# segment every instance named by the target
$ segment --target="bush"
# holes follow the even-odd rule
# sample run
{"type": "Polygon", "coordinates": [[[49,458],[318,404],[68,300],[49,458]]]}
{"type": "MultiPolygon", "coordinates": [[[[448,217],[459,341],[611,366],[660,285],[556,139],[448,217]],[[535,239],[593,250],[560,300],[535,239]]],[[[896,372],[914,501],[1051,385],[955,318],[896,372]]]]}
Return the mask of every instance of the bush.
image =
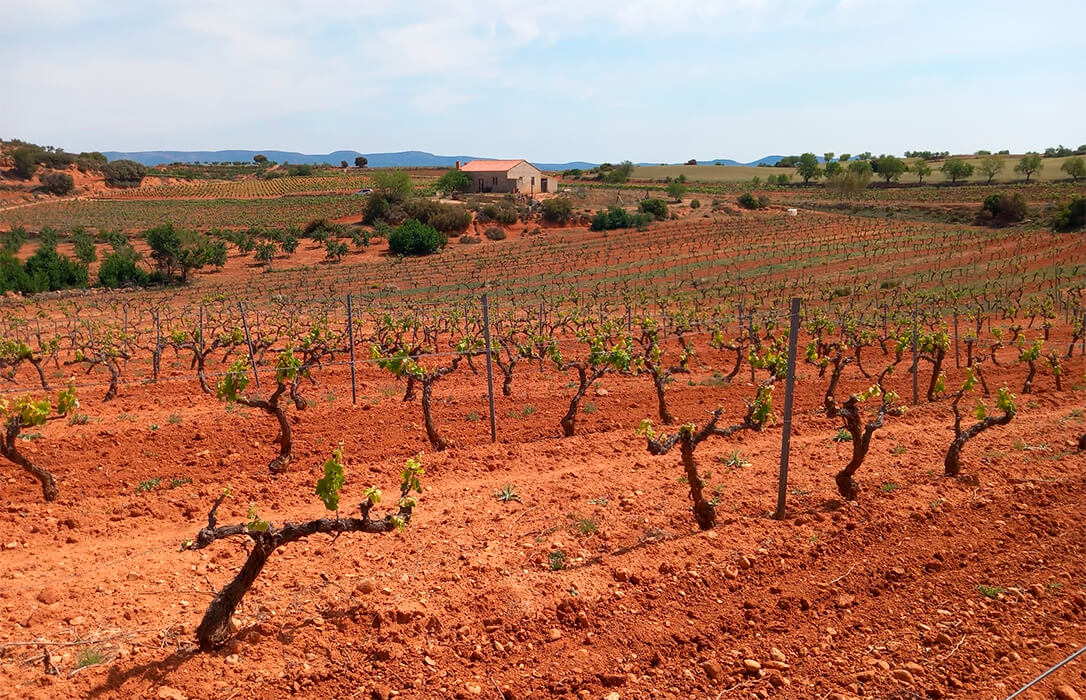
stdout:
{"type": "Polygon", "coordinates": [[[107,185],[114,187],[127,188],[140,186],[146,173],[146,168],[141,164],[131,160],[123,159],[108,163],[102,168],[107,185]]]}
{"type": "Polygon", "coordinates": [[[486,238],[493,241],[497,241],[506,239],[507,235],[503,229],[497,226],[488,228],[483,232],[486,238]]]}
{"type": "Polygon", "coordinates": [[[88,282],[88,267],[56,252],[55,242],[49,241],[43,236],[43,240],[36,252],[25,263],[26,274],[31,278],[34,291],[58,290],[76,287],[85,287],[88,282]]]}
{"type": "Polygon", "coordinates": [[[138,265],[140,256],[135,250],[129,247],[112,253],[104,258],[98,272],[99,284],[104,287],[113,288],[135,286],[147,286],[150,282],[150,275],[138,265]]]}
{"type": "Polygon", "coordinates": [[[464,208],[452,205],[439,205],[437,210],[430,215],[426,223],[442,233],[462,232],[471,224],[472,218],[471,213],[464,208]]]}
{"type": "Polygon", "coordinates": [[[555,197],[543,201],[541,205],[543,219],[549,222],[559,224],[567,224],[572,215],[572,201],[565,197],[555,197]]]}
{"type": "Polygon", "coordinates": [[[72,231],[71,239],[77,259],[86,264],[93,262],[97,259],[97,253],[93,237],[89,234],[81,227],[72,231]]]}
{"type": "Polygon", "coordinates": [[[1024,219],[1028,211],[1026,200],[1021,193],[1010,194],[1006,193],[994,193],[986,197],[977,216],[977,223],[984,225],[999,226],[1020,222],[1024,219]]]}
{"type": "Polygon", "coordinates": [[[739,205],[747,209],[755,210],[765,208],[768,204],[768,199],[764,196],[755,197],[753,194],[749,192],[739,196],[737,200],[739,205]]]}
{"type": "Polygon", "coordinates": [[[402,170],[380,170],[373,173],[373,192],[391,203],[400,203],[409,197],[413,190],[413,184],[408,173],[402,170]]]}
{"type": "Polygon", "coordinates": [[[1067,203],[1061,206],[1057,212],[1053,220],[1053,227],[1058,231],[1069,231],[1079,229],[1086,227],[1086,197],[1075,197],[1067,203]]]}
{"type": "Polygon", "coordinates": [[[313,166],[309,164],[298,164],[296,165],[292,165],[287,168],[287,174],[291,176],[309,176],[313,174],[313,166]]]}
{"type": "Polygon", "coordinates": [[[460,242],[464,244],[477,244],[481,242],[480,238],[473,236],[466,235],[459,238],[460,242]]]}
{"type": "Polygon", "coordinates": [[[25,179],[31,178],[37,172],[39,156],[43,152],[39,147],[27,145],[18,148],[10,153],[14,163],[14,170],[17,175],[25,179]]]}
{"type": "Polygon", "coordinates": [[[308,222],[303,229],[303,233],[308,236],[312,237],[314,233],[322,231],[327,232],[335,232],[338,227],[326,218],[318,218],[308,222]]]}
{"type": "Polygon", "coordinates": [[[409,219],[390,233],[388,240],[390,252],[400,255],[424,255],[432,253],[445,245],[447,239],[431,226],[422,223],[415,219],[409,219]]]}
{"type": "Polygon", "coordinates": [[[468,174],[460,170],[454,168],[449,170],[438,179],[435,184],[437,189],[442,192],[449,193],[468,192],[471,188],[471,179],[468,174]]]}
{"type": "Polygon", "coordinates": [[[655,198],[643,199],[639,204],[639,211],[651,215],[658,220],[663,220],[667,218],[668,214],[668,209],[667,204],[664,200],[655,198]]]}
{"type": "Polygon", "coordinates": [[[590,228],[595,231],[637,227],[641,228],[648,224],[651,219],[647,214],[632,214],[624,209],[616,206],[606,211],[600,210],[592,217],[590,228]]]}
{"type": "Polygon", "coordinates": [[[689,205],[691,209],[696,209],[700,208],[701,204],[699,200],[697,199],[692,199],[689,205]]]}
{"type": "Polygon", "coordinates": [[[41,180],[42,186],[47,192],[58,195],[64,195],[69,194],[74,191],[74,180],[72,176],[66,173],[58,172],[51,172],[44,175],[41,180]]]}

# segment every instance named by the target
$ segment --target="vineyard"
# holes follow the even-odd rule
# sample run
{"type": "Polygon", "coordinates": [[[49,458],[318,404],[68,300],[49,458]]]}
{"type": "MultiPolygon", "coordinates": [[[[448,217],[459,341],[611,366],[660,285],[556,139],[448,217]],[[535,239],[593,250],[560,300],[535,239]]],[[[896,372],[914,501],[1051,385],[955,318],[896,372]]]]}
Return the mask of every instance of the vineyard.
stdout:
{"type": "Polygon", "coordinates": [[[273,179],[251,179],[236,181],[222,181],[200,180],[111,191],[107,194],[109,199],[252,199],[281,197],[290,195],[351,194],[373,183],[368,175],[323,175],[306,177],[281,177],[273,179]]]}
{"type": "MultiPolygon", "coordinates": [[[[378,256],[256,273],[241,254],[190,286],[4,299],[0,323],[2,540],[0,586],[0,697],[556,697],[1004,697],[1081,646],[1086,612],[1086,539],[1081,519],[1086,382],[1086,259],[1082,236],[769,211],[754,214],[696,216],[621,232],[560,228],[416,259],[378,256]]],[[[220,200],[223,182],[161,186],[162,201],[120,200],[70,201],[5,212],[5,223],[130,230],[170,220],[184,226],[282,226],[358,214],[356,200],[331,195],[282,197],[281,180],[226,183],[246,200],[220,200]]],[[[1076,682],[1082,669],[1068,666],[1038,689],[1076,682]]]]}
{"type": "Polygon", "coordinates": [[[168,220],[179,226],[195,228],[246,228],[254,226],[300,226],[315,218],[338,218],[358,214],[361,202],[357,197],[333,195],[301,195],[266,199],[183,199],[179,200],[155,199],[84,199],[58,200],[34,206],[10,210],[3,213],[3,220],[8,227],[21,225],[36,229],[44,227],[67,228],[75,224],[99,230],[132,230],[149,228],[168,220]]]}

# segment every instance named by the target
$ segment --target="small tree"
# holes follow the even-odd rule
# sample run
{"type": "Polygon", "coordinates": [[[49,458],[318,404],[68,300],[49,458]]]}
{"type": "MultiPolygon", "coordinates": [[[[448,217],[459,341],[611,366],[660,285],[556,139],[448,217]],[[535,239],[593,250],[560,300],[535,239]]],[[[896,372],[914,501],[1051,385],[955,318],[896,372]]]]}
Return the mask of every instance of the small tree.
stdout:
{"type": "Polygon", "coordinates": [[[668,209],[667,204],[664,200],[656,198],[649,198],[639,201],[639,211],[650,214],[658,220],[665,220],[668,215],[668,209]]]}
{"type": "Polygon", "coordinates": [[[258,245],[253,259],[260,265],[266,267],[270,267],[275,257],[276,251],[276,247],[275,243],[268,241],[258,245]]]}
{"type": "Polygon", "coordinates": [[[674,202],[681,202],[682,198],[687,192],[688,188],[685,182],[676,179],[668,183],[666,191],[674,202]]]}
{"type": "Polygon", "coordinates": [[[110,162],[103,167],[103,171],[107,185],[114,187],[120,187],[124,188],[139,187],[146,174],[146,168],[141,164],[131,160],[123,159],[110,162]]]}
{"type": "Polygon", "coordinates": [[[874,160],[874,169],[887,183],[898,180],[907,169],[905,162],[897,157],[890,155],[884,155],[874,160]]]}
{"type": "Polygon", "coordinates": [[[799,175],[803,178],[804,184],[808,184],[810,180],[820,178],[822,174],[822,170],[814,153],[803,153],[800,157],[796,164],[796,168],[799,175]]]}
{"type": "Polygon", "coordinates": [[[376,170],[372,175],[374,181],[373,188],[374,194],[390,203],[397,203],[402,202],[410,196],[414,189],[412,181],[407,171],[403,170],[376,170]]]}
{"type": "Polygon", "coordinates": [[[946,176],[950,178],[952,183],[956,183],[962,179],[966,179],[972,176],[974,171],[974,165],[967,162],[962,159],[952,158],[945,161],[940,169],[946,176]]]}
{"type": "Polygon", "coordinates": [[[545,200],[541,203],[542,215],[543,219],[549,222],[563,225],[569,222],[572,215],[572,201],[566,197],[555,197],[545,200]]]}
{"type": "Polygon", "coordinates": [[[960,410],[960,402],[964,395],[972,391],[978,380],[979,366],[975,365],[971,368],[967,368],[967,377],[960,390],[953,395],[951,406],[954,417],[954,431],[955,437],[948,448],[944,461],[944,474],[949,477],[956,477],[960,472],[960,455],[967,441],[992,427],[1009,424],[1016,414],[1014,396],[1005,388],[998,389],[996,404],[1002,415],[998,416],[988,415],[987,409],[983,401],[978,401],[973,413],[978,422],[963,430],[961,425],[962,417],[960,410]]]}
{"type": "Polygon", "coordinates": [[[197,550],[205,548],[218,540],[233,537],[249,537],[253,544],[240,571],[213,599],[196,631],[196,637],[202,651],[210,651],[224,644],[230,636],[230,621],[238,606],[263,569],[268,559],[276,549],[312,535],[324,533],[336,537],[345,532],[380,534],[403,530],[410,522],[416,502],[411,493],[422,494],[421,478],[425,473],[418,459],[408,459],[401,475],[400,494],[396,513],[390,513],[380,520],[371,519],[370,514],[373,507],[380,502],[383,493],[374,485],[364,491],[359,517],[342,519],[339,515],[340,492],[345,480],[342,445],[324,465],[324,475],[317,483],[315,492],[327,509],[335,513],[335,518],[321,518],[301,523],[285,523],[278,528],[259,517],[255,505],[250,507],[247,522],[224,526],[217,526],[217,512],[223,501],[232,495],[228,486],[217,498],[208,515],[208,525],[199,531],[195,540],[187,540],[181,548],[185,550],[197,550]]]}
{"type": "Polygon", "coordinates": [[[982,159],[978,167],[981,173],[987,177],[986,184],[991,184],[994,177],[1002,171],[1005,166],[1005,162],[1003,158],[997,155],[988,155],[982,159]]]}
{"type": "Polygon", "coordinates": [[[924,178],[932,173],[931,167],[922,159],[918,159],[911,167],[912,171],[917,177],[920,184],[923,184],[924,178]]]}
{"type": "Polygon", "coordinates": [[[74,180],[70,174],[61,172],[50,172],[41,177],[42,188],[51,194],[60,195],[66,195],[74,192],[74,180]]]}
{"type": "Polygon", "coordinates": [[[430,226],[422,223],[415,219],[409,219],[391,233],[388,238],[389,250],[393,253],[401,255],[425,255],[433,253],[444,246],[446,241],[445,237],[430,226]]]}
{"type": "Polygon", "coordinates": [[[1061,171],[1067,174],[1076,182],[1081,178],[1086,178],[1086,160],[1081,156],[1076,156],[1066,159],[1061,165],[1061,171]]]}
{"type": "Polygon", "coordinates": [[[368,163],[368,159],[363,156],[357,156],[354,160],[355,167],[361,168],[365,168],[368,163]]]}
{"type": "Polygon", "coordinates": [[[447,193],[454,193],[467,192],[471,187],[471,177],[465,172],[459,169],[453,168],[444,173],[435,183],[437,190],[447,193]]]}
{"type": "Polygon", "coordinates": [[[254,162],[259,165],[264,165],[268,163],[268,159],[265,155],[261,154],[257,154],[252,157],[254,162]]]}
{"type": "Polygon", "coordinates": [[[51,472],[36,465],[19,451],[16,441],[24,428],[43,426],[47,421],[65,417],[73,413],[79,405],[73,388],[70,383],[67,388],[59,392],[56,401],[56,414],[51,416],[52,407],[48,399],[35,400],[29,395],[10,401],[6,399],[0,399],[0,418],[4,423],[4,434],[0,443],[0,455],[21,468],[36,479],[41,485],[44,499],[48,502],[54,501],[59,493],[55,477],[51,472]]]}
{"type": "Polygon", "coordinates": [[[1025,175],[1026,182],[1030,182],[1031,175],[1041,169],[1042,165],[1042,158],[1040,154],[1032,152],[1024,155],[1014,167],[1015,172],[1025,175]]]}

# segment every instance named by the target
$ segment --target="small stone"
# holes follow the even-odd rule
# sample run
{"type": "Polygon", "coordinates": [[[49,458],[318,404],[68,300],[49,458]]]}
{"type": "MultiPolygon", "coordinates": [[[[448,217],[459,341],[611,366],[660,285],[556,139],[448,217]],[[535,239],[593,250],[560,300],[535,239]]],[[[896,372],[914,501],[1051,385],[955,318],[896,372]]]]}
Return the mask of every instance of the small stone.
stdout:
{"type": "Polygon", "coordinates": [[[482,688],[479,684],[472,682],[466,682],[465,685],[465,690],[472,695],[480,695],[482,692],[482,688]]]}
{"type": "Polygon", "coordinates": [[[430,667],[436,667],[436,662],[432,658],[426,655],[423,660],[424,664],[430,667]]]}
{"type": "Polygon", "coordinates": [[[604,696],[604,700],[620,700],[620,694],[617,692],[611,692],[604,696]]]}
{"type": "Polygon", "coordinates": [[[157,697],[161,700],[188,700],[188,698],[180,691],[169,686],[163,686],[158,689],[157,697]]]}
{"type": "Polygon", "coordinates": [[[954,642],[945,632],[939,632],[934,638],[932,643],[935,645],[948,646],[954,642]]]}
{"type": "Polygon", "coordinates": [[[749,674],[756,674],[762,669],[761,665],[758,661],[751,659],[745,659],[743,662],[744,670],[749,674]]]}
{"type": "Polygon", "coordinates": [[[710,659],[702,662],[701,666],[708,678],[713,681],[719,681],[723,676],[723,669],[719,663],[716,660],[710,659]]]}
{"type": "Polygon", "coordinates": [[[551,628],[548,633],[548,639],[553,642],[558,640],[562,638],[562,633],[560,629],[556,628],[551,628]]]}
{"type": "Polygon", "coordinates": [[[773,660],[780,662],[786,662],[786,657],[784,653],[779,649],[773,646],[770,650],[770,655],[773,660]]]}
{"type": "Polygon", "coordinates": [[[37,594],[37,600],[46,605],[51,605],[61,600],[62,596],[61,591],[55,587],[46,587],[37,594]]]}
{"type": "Polygon", "coordinates": [[[751,568],[752,564],[751,560],[745,556],[741,556],[739,560],[739,564],[741,568],[745,570],[751,568]]]}
{"type": "Polygon", "coordinates": [[[925,671],[923,667],[917,663],[913,662],[908,662],[903,664],[903,668],[908,671],[914,676],[919,675],[923,675],[925,671]]]}
{"type": "Polygon", "coordinates": [[[1080,694],[1071,686],[1065,684],[1056,687],[1055,692],[1056,698],[1059,700],[1081,700],[1080,694]]]}
{"type": "Polygon", "coordinates": [[[130,581],[138,580],[141,577],[139,572],[131,571],[126,575],[126,579],[130,581]]]}
{"type": "Polygon", "coordinates": [[[855,604],[855,596],[848,594],[843,594],[837,598],[836,607],[841,608],[848,608],[855,604]]]}
{"type": "Polygon", "coordinates": [[[233,665],[239,663],[239,654],[230,654],[225,659],[225,663],[233,665]]]}
{"type": "Polygon", "coordinates": [[[902,669],[894,669],[892,672],[892,676],[896,679],[910,684],[914,683],[913,675],[908,670],[902,669]]]}
{"type": "Polygon", "coordinates": [[[376,589],[376,585],[372,579],[364,579],[357,584],[355,588],[356,592],[363,594],[368,594],[373,593],[376,589]]]}
{"type": "Polygon", "coordinates": [[[389,700],[391,693],[391,689],[384,685],[376,685],[371,691],[371,700],[389,700]]]}

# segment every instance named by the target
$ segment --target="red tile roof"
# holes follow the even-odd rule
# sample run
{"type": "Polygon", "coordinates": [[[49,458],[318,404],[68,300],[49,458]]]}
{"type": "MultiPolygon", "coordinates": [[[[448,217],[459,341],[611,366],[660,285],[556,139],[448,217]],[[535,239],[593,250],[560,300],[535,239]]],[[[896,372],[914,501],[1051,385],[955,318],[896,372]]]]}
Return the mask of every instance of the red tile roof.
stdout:
{"type": "Polygon", "coordinates": [[[522,158],[515,160],[477,160],[467,163],[462,166],[461,170],[467,172],[506,172],[518,164],[525,162],[522,158]]]}

